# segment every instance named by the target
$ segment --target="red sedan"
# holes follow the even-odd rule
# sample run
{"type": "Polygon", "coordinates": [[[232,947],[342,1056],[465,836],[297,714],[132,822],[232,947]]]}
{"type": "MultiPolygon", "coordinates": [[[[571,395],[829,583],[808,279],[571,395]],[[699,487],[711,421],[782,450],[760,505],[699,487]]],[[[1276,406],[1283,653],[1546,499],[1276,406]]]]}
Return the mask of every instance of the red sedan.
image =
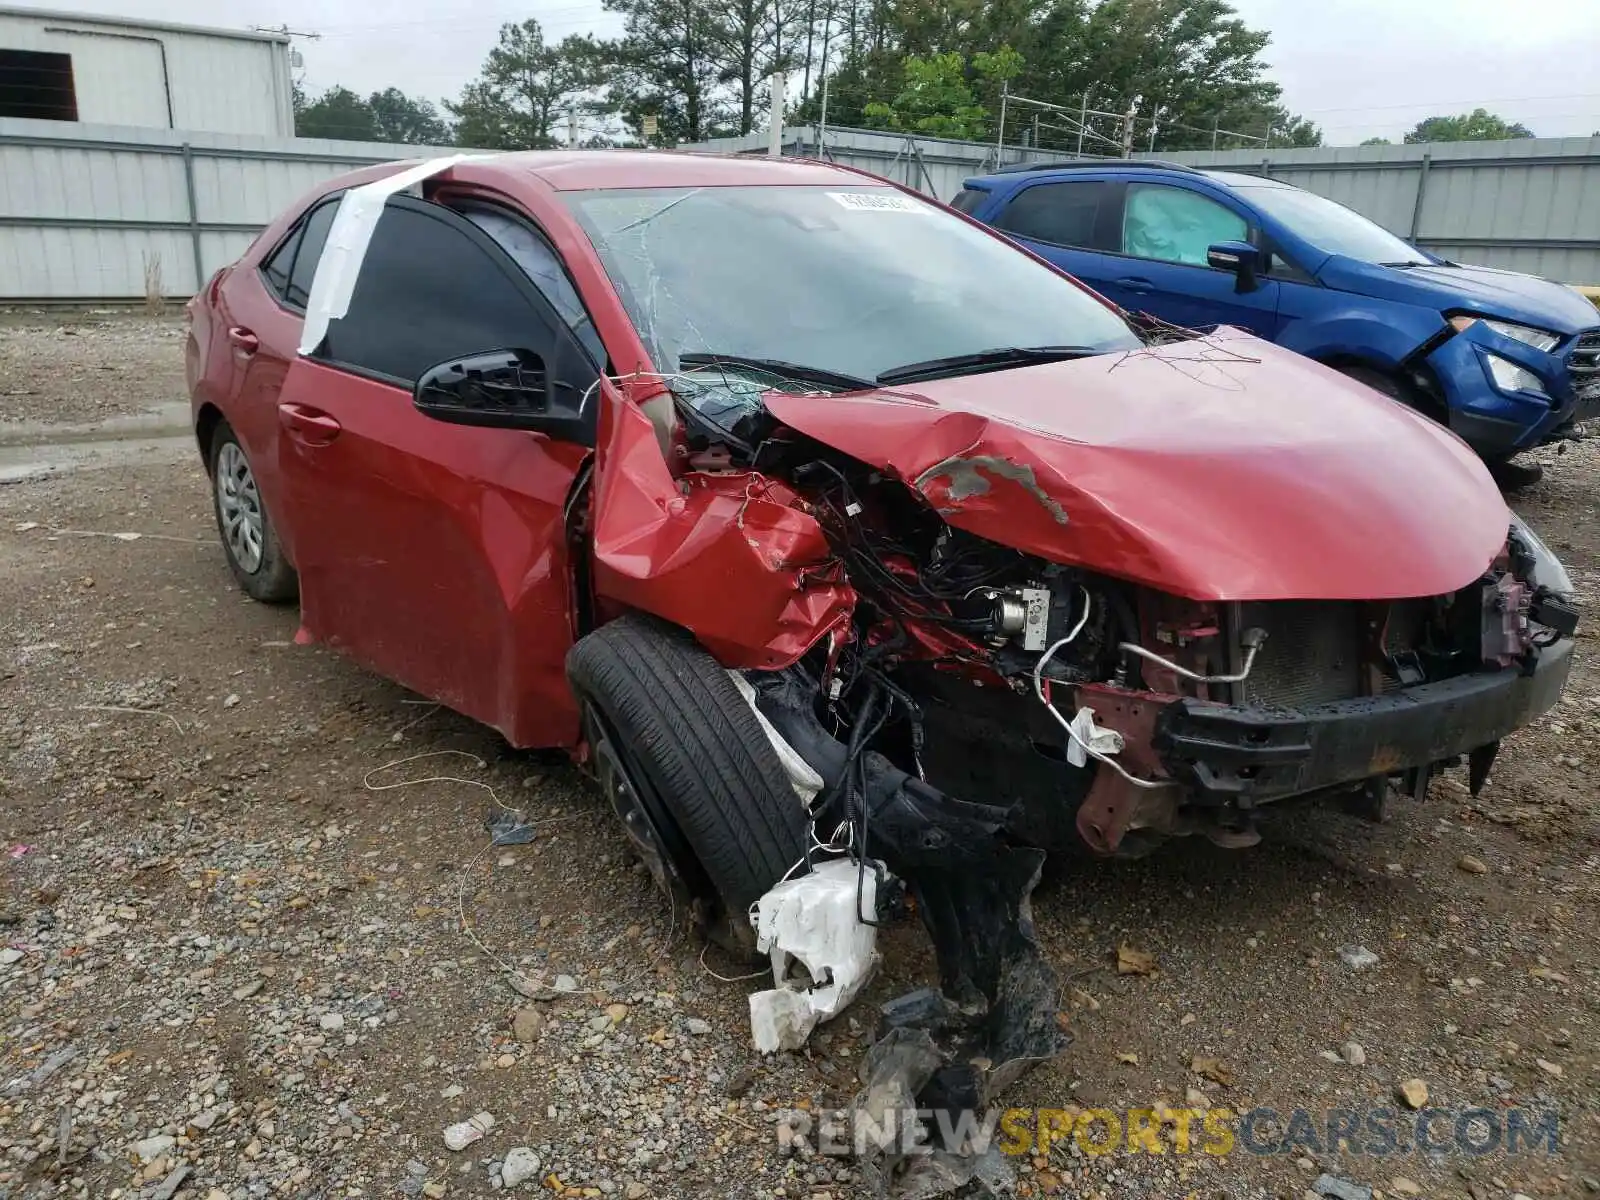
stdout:
{"type": "Polygon", "coordinates": [[[195,424],[230,568],[252,597],[301,603],[303,636],[498,729],[515,746],[567,746],[591,765],[656,880],[715,937],[749,948],[751,903],[811,858],[845,856],[908,881],[939,950],[942,984],[999,1063],[1049,1042],[1047,969],[1036,961],[1025,907],[1044,849],[1074,841],[1125,854],[1177,833],[1248,846],[1263,808],[1288,798],[1340,795],[1375,807],[1393,784],[1420,795],[1433,774],[1465,757],[1479,787],[1502,737],[1554,705],[1568,674],[1575,617],[1563,568],[1507,510],[1480,462],[1449,432],[1325,367],[1227,329],[1207,337],[1141,326],[1058,270],[955,212],[863,174],[824,164],[642,153],[549,152],[375,168],[329,181],[282,216],[192,302],[188,360],[195,424]]]}

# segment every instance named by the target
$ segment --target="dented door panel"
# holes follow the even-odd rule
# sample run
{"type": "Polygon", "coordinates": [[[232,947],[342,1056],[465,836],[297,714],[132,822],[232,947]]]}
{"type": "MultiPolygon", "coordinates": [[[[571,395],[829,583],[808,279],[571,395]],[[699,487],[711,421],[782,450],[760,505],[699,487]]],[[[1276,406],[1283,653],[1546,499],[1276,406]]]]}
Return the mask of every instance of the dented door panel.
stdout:
{"type": "Polygon", "coordinates": [[[339,432],[327,440],[285,428],[279,435],[279,463],[293,527],[302,597],[302,638],[325,642],[381,674],[499,730],[516,746],[567,745],[577,740],[576,709],[564,677],[564,658],[575,637],[563,508],[587,449],[530,434],[443,424],[417,413],[406,390],[303,359],[292,364],[278,402],[336,420],[339,432]]]}

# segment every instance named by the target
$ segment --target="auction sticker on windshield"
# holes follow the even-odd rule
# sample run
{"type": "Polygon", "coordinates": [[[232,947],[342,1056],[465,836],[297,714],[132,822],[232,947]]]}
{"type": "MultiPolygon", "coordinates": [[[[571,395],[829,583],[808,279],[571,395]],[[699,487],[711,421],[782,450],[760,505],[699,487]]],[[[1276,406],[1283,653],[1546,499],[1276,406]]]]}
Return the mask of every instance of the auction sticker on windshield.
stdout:
{"type": "Polygon", "coordinates": [[[831,198],[846,208],[858,211],[903,212],[928,212],[928,207],[908,196],[894,193],[827,192],[831,198]]]}

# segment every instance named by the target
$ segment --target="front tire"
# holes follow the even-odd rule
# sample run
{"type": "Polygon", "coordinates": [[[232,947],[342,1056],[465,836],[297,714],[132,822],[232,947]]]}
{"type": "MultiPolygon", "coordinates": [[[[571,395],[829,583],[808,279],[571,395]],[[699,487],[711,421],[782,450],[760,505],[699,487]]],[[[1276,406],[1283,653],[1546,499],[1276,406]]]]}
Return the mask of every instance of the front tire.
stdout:
{"type": "Polygon", "coordinates": [[[808,824],[802,804],[759,722],[724,669],[685,632],[647,617],[626,614],[580,640],[568,654],[567,673],[584,715],[585,735],[594,757],[595,773],[645,865],[678,907],[683,901],[711,940],[739,955],[754,955],[755,937],[746,913],[759,897],[782,879],[804,856],[808,824]]]}
{"type": "Polygon", "coordinates": [[[246,452],[228,423],[220,420],[213,434],[208,459],[216,520],[226,559],[239,587],[253,599],[267,603],[288,603],[298,598],[297,574],[285,555],[262,497],[246,452]]]}

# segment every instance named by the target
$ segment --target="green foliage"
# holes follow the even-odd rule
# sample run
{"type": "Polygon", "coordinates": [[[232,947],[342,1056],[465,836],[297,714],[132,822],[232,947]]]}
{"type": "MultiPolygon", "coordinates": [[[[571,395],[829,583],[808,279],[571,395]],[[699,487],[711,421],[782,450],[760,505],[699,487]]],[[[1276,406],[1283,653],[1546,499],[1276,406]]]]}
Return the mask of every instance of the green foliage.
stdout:
{"type": "Polygon", "coordinates": [[[368,102],[380,141],[425,145],[446,145],[451,143],[451,128],[431,102],[412,98],[394,87],[370,95],[368,102]]]}
{"type": "Polygon", "coordinates": [[[1020,54],[1007,45],[994,53],[980,52],[974,56],[970,65],[955,51],[923,57],[908,55],[902,63],[903,83],[892,104],[873,102],[865,106],[864,117],[870,126],[969,140],[989,136],[994,116],[978,101],[972,80],[983,80],[992,83],[1016,78],[1023,64],[1020,54]]]}
{"type": "Polygon", "coordinates": [[[604,0],[606,9],[624,16],[624,35],[612,48],[612,70],[606,100],[636,139],[644,140],[644,117],[654,116],[658,132],[651,142],[667,145],[701,140],[727,130],[733,106],[721,86],[722,68],[714,43],[720,33],[711,10],[702,0],[604,0]]]}
{"type": "Polygon", "coordinates": [[[429,101],[410,97],[395,87],[374,93],[366,99],[341,86],[334,86],[313,101],[296,82],[293,89],[296,135],[302,137],[440,145],[452,144],[451,128],[429,101]]]}
{"type": "Polygon", "coordinates": [[[456,118],[459,144],[489,149],[537,149],[563,144],[567,111],[587,98],[605,76],[609,56],[605,48],[590,37],[573,35],[554,45],[546,43],[539,21],[530,18],[520,24],[507,24],[501,27],[498,44],[490,51],[478,79],[465,87],[459,100],[445,104],[456,118]]]}
{"type": "Polygon", "coordinates": [[[1519,123],[1510,123],[1482,108],[1478,108],[1469,113],[1452,116],[1434,116],[1420,122],[1403,138],[1406,144],[1437,142],[1522,139],[1536,136],[1531,130],[1519,123]]]}
{"type": "MultiPolygon", "coordinates": [[[[1281,89],[1265,77],[1266,32],[1250,30],[1225,0],[1006,0],[985,4],[972,0],[902,0],[868,22],[867,36],[855,39],[833,78],[829,123],[882,125],[890,121],[884,110],[905,117],[902,96],[909,83],[922,95],[930,90],[911,64],[954,53],[971,65],[962,72],[977,105],[996,113],[1000,78],[1010,79],[1010,92],[1075,111],[1083,106],[1123,114],[1136,101],[1136,146],[1148,149],[1151,113],[1157,113],[1157,149],[1206,148],[1235,146],[1249,144],[1227,132],[1263,138],[1271,127],[1273,145],[1319,145],[1322,137],[1314,124],[1291,114],[1280,105],[1281,89]],[[1017,59],[1015,74],[982,77],[978,55],[1004,45],[1017,59]]],[[[1123,134],[1117,119],[1091,120],[1085,150],[1119,154],[1123,134]]],[[[947,92],[943,117],[956,126],[970,126],[958,89],[947,92]]],[[[1060,117],[1041,114],[1041,131],[1064,123],[1060,117]]],[[[1032,114],[1018,109],[1016,128],[1032,123],[1032,114]]],[[[1075,140],[1059,129],[1056,144],[1075,140]]]]}
{"type": "MultiPolygon", "coordinates": [[[[808,122],[820,119],[822,80],[827,78],[829,125],[861,125],[957,138],[991,139],[996,135],[1003,91],[1058,108],[1008,107],[1004,140],[1014,144],[1037,131],[1044,146],[1075,147],[1073,117],[1083,107],[1110,115],[1091,117],[1083,149],[1104,155],[1122,152],[1125,114],[1133,111],[1135,148],[1163,150],[1259,145],[1270,129],[1271,145],[1319,146],[1319,128],[1282,107],[1280,89],[1266,77],[1267,33],[1248,28],[1227,0],[602,0],[624,22],[621,37],[605,40],[574,36],[551,45],[534,19],[504,26],[480,73],[447,108],[460,144],[493,148],[543,147],[565,143],[568,110],[601,118],[603,133],[583,130],[593,140],[671,145],[762,128],[768,122],[767,78],[781,71],[804,91],[787,115],[808,122]]],[[[432,106],[392,89],[365,100],[337,87],[312,102],[297,93],[296,110],[306,135],[433,141],[448,126],[432,106]]],[[[1438,118],[1480,128],[1482,112],[1463,118],[1438,118]]]]}
{"type": "Polygon", "coordinates": [[[303,106],[296,112],[295,127],[298,137],[377,141],[377,126],[370,105],[355,93],[341,86],[333,86],[315,100],[303,99],[303,106]]]}
{"type": "Polygon", "coordinates": [[[1375,136],[1363,141],[1359,144],[1363,146],[1382,145],[1390,145],[1393,143],[1388,139],[1383,137],[1375,136]]]}

